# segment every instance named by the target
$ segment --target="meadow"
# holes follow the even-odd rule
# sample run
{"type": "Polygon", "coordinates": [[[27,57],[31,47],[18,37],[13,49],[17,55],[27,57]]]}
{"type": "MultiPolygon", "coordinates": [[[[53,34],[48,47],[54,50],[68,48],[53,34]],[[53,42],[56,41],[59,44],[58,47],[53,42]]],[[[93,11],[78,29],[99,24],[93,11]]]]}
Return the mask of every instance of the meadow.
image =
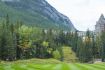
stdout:
{"type": "Polygon", "coordinates": [[[11,62],[1,62],[0,65],[0,70],[105,70],[105,63],[100,63],[92,64],[78,63],[67,63],[56,61],[52,59],[45,60],[35,59],[34,60],[39,60],[37,61],[33,61],[33,59],[30,61],[31,60],[26,61],[28,60],[24,61],[26,60],[11,62]],[[51,62],[53,63],[48,63],[51,62]]]}

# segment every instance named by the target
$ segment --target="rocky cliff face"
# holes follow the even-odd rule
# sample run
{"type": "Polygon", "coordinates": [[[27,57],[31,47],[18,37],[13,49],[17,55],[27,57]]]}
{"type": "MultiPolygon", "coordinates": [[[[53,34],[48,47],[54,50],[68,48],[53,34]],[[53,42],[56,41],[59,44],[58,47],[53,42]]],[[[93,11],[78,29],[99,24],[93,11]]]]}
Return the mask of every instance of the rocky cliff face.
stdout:
{"type": "Polygon", "coordinates": [[[2,0],[2,2],[3,2],[8,6],[16,10],[24,12],[22,11],[27,12],[28,12],[32,15],[34,15],[36,13],[40,14],[45,18],[43,19],[48,19],[54,23],[52,24],[54,24],[59,27],[62,26],[62,27],[66,27],[74,31],[75,29],[72,23],[68,17],[60,13],[47,2],[48,1],[42,0],[2,0]]]}

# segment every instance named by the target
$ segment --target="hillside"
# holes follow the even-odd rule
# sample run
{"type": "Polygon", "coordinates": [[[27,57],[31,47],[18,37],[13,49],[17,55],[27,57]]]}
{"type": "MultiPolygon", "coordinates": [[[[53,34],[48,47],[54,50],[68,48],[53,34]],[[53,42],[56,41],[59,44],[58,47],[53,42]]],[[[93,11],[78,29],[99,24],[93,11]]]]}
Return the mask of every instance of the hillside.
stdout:
{"type": "Polygon", "coordinates": [[[28,25],[35,26],[43,28],[50,28],[57,29],[70,30],[74,31],[75,29],[72,23],[67,16],[64,15],[60,13],[47,2],[48,1],[42,0],[0,0],[0,17],[3,18],[4,18],[6,14],[10,14],[9,15],[12,21],[16,21],[18,20],[22,21],[26,24],[28,25]]]}

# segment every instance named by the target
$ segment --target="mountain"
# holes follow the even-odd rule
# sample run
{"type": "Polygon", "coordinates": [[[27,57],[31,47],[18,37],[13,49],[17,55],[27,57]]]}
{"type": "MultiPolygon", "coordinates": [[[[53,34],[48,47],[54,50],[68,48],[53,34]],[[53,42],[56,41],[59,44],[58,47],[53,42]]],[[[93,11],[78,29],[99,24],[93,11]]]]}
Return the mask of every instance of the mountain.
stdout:
{"type": "Polygon", "coordinates": [[[57,29],[68,30],[72,30],[72,31],[76,30],[72,23],[68,17],[64,15],[59,12],[46,1],[44,0],[0,0],[0,17],[3,18],[5,18],[3,17],[7,14],[9,14],[9,17],[10,15],[12,21],[20,20],[24,22],[24,23],[28,25],[40,27],[45,28],[52,28],[57,29]]]}

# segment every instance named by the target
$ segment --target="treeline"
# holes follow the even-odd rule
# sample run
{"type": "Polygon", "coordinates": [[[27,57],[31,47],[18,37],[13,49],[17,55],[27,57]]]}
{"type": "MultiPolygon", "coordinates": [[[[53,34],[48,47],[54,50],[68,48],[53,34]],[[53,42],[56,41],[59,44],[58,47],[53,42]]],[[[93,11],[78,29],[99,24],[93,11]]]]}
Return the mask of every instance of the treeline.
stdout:
{"type": "Polygon", "coordinates": [[[102,62],[105,62],[105,34],[104,30],[101,34],[97,34],[92,32],[88,30],[87,31],[85,36],[80,36],[76,35],[75,39],[76,40],[72,42],[74,42],[73,45],[75,46],[72,46],[73,50],[76,52],[77,56],[78,57],[80,62],[84,63],[84,62],[88,63],[86,62],[93,63],[94,63],[95,59],[101,59],[102,62]]]}
{"type": "Polygon", "coordinates": [[[55,58],[60,60],[63,61],[63,55],[62,46],[65,45],[70,45],[72,43],[71,39],[74,40],[73,38],[75,38],[73,34],[67,33],[61,30],[59,31],[54,30],[50,29],[49,30],[41,29],[34,27],[32,27],[24,25],[23,24],[22,22],[18,21],[14,24],[9,20],[9,16],[7,15],[5,20],[0,24],[0,59],[3,60],[11,61],[21,59],[38,58],[55,58]]]}
{"type": "MultiPolygon", "coordinates": [[[[56,42],[56,40],[55,35],[53,35],[51,30],[47,31],[47,34],[44,29],[43,31],[42,29],[40,30],[36,28],[32,27],[29,27],[22,24],[23,23],[18,21],[16,24],[12,24],[9,19],[9,17],[7,14],[6,19],[7,20],[2,21],[4,22],[0,24],[0,59],[2,60],[6,60],[11,61],[19,59],[23,59],[36,58],[34,57],[39,58],[49,58],[57,56],[52,54],[54,53],[52,52],[57,51],[58,51],[59,55],[62,55],[62,51],[60,46],[61,45],[56,42]]],[[[61,59],[61,56],[60,57],[61,59]]]]}
{"type": "Polygon", "coordinates": [[[24,25],[23,24],[22,22],[18,21],[14,24],[9,20],[9,16],[7,15],[5,19],[0,25],[0,60],[12,61],[22,59],[39,58],[43,58],[41,59],[48,58],[53,58],[58,59],[62,61],[63,61],[63,55],[62,46],[64,46],[64,45],[72,47],[73,51],[77,54],[78,60],[81,62],[85,62],[94,61],[94,59],[98,58],[102,59],[103,62],[105,58],[105,33],[103,32],[100,36],[96,36],[88,30],[86,33],[86,37],[85,35],[84,37],[78,36],[78,31],[74,32],[68,32],[61,30],[56,31],[51,29],[47,30],[35,27],[28,26],[24,25]]]}

